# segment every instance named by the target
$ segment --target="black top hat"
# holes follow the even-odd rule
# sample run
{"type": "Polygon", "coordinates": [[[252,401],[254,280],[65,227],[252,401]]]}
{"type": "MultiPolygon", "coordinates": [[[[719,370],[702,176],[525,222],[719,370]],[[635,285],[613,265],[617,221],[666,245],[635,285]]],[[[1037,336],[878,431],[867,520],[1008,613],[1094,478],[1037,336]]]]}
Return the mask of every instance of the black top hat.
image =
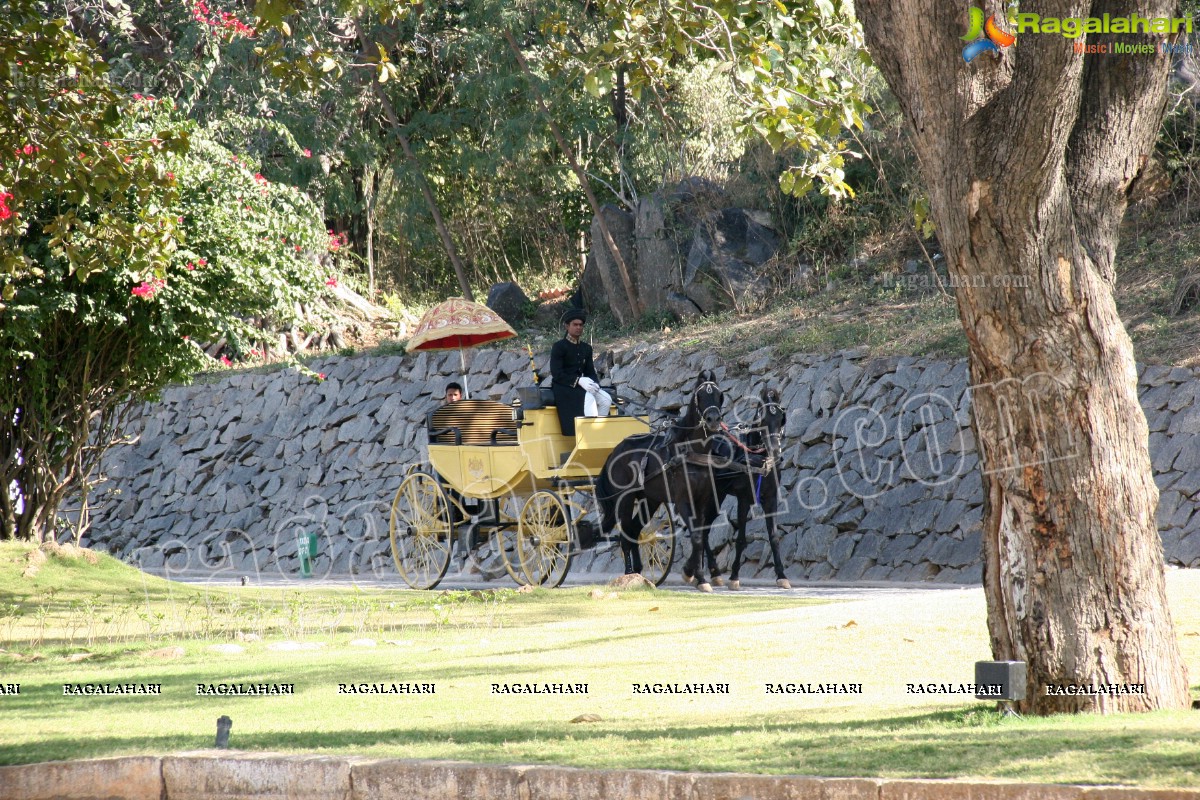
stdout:
{"type": "Polygon", "coordinates": [[[571,308],[564,312],[561,318],[561,322],[565,325],[576,319],[586,323],[586,312],[581,308],[571,308]]]}

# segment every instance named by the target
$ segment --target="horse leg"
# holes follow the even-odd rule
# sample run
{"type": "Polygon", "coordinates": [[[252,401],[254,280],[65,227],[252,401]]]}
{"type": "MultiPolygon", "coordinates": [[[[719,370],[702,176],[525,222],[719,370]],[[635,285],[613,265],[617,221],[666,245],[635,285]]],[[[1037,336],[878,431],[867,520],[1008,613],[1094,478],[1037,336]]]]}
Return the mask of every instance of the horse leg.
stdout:
{"type": "MultiPolygon", "coordinates": [[[[707,543],[707,529],[711,522],[696,514],[690,502],[685,504],[682,509],[685,522],[688,529],[691,546],[691,550],[683,569],[684,580],[689,584],[695,583],[701,592],[709,593],[713,591],[711,584],[706,578],[704,571],[704,550],[707,543]]],[[[707,510],[707,504],[699,506],[707,510]]]]}
{"type": "Polygon", "coordinates": [[[620,540],[624,563],[625,574],[640,574],[643,568],[638,541],[641,527],[636,509],[638,502],[629,502],[620,515],[620,540]]]}
{"type": "Polygon", "coordinates": [[[776,579],[776,584],[779,588],[788,589],[792,587],[785,574],[779,544],[779,539],[775,525],[775,516],[778,504],[778,481],[772,481],[765,492],[762,500],[764,508],[764,517],[773,563],[776,579]]]}
{"type": "Polygon", "coordinates": [[[715,499],[708,506],[706,517],[710,522],[704,529],[704,549],[705,557],[712,580],[713,586],[723,586],[725,582],[721,576],[715,553],[711,545],[711,527],[719,512],[718,504],[715,499]]]}
{"type": "Polygon", "coordinates": [[[730,575],[730,590],[740,590],[741,586],[740,579],[740,570],[747,543],[746,531],[752,498],[748,498],[743,494],[738,495],[738,506],[734,557],[730,575]]]}

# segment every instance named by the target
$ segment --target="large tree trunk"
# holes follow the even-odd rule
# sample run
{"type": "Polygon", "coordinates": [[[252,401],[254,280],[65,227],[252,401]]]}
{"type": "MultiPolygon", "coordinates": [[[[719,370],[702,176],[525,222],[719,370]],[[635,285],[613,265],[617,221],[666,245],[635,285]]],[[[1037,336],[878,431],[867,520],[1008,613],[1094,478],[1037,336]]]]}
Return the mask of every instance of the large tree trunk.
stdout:
{"type": "MultiPolygon", "coordinates": [[[[965,64],[961,55],[969,5],[938,0],[862,0],[858,5],[869,48],[903,109],[919,157],[969,345],[973,416],[984,476],[984,580],[993,657],[1028,664],[1026,712],[1128,711],[1184,707],[1189,702],[1187,678],[1166,600],[1162,549],[1155,519],[1157,491],[1151,475],[1146,421],[1138,401],[1133,351],[1112,299],[1114,253],[1128,190],[1152,145],[1164,105],[1168,59],[1161,54],[1112,57],[1075,54],[1070,40],[1056,34],[1023,34],[1015,45],[965,64]],[[1145,685],[1142,694],[1055,695],[1046,689],[1062,686],[1145,685]]],[[[1175,16],[1175,6],[1163,0],[1143,4],[1049,0],[1037,9],[1042,16],[1175,16]]],[[[1089,36],[1088,44],[1119,39],[1140,43],[1159,41],[1147,35],[1089,36]]],[[[989,3],[984,10],[1003,20],[1003,6],[989,3]]]]}

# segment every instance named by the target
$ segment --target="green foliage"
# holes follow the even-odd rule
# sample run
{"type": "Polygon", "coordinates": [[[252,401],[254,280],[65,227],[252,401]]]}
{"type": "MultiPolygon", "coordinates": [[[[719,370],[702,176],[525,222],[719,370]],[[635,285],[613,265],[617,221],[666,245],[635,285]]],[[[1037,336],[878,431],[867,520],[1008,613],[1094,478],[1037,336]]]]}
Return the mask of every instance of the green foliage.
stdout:
{"type": "Polygon", "coordinates": [[[845,179],[846,144],[838,135],[842,128],[862,128],[862,118],[869,110],[860,98],[859,87],[847,76],[849,62],[866,59],[851,4],[819,0],[785,4],[776,1],[646,4],[620,0],[603,0],[597,5],[606,30],[595,44],[580,43],[566,17],[547,16],[542,27],[557,46],[556,66],[562,70],[583,69],[586,89],[598,96],[622,90],[637,101],[660,87],[673,64],[686,57],[713,61],[728,78],[741,134],[765,139],[775,150],[794,149],[803,159],[780,175],[780,185],[786,193],[802,195],[819,182],[823,192],[833,197],[853,196],[853,189],[845,179]]]}
{"type": "MultiPolygon", "coordinates": [[[[182,381],[210,361],[197,344],[223,338],[245,353],[249,318],[291,319],[295,303],[321,291],[324,269],[317,257],[330,246],[315,205],[296,189],[272,183],[176,112],[174,103],[139,94],[125,99],[108,86],[84,91],[112,98],[112,114],[85,120],[93,137],[65,175],[48,162],[45,172],[18,168],[12,185],[19,222],[9,240],[11,261],[25,266],[7,277],[10,303],[0,314],[0,441],[0,538],[40,539],[54,531],[58,507],[68,490],[85,489],[98,458],[118,429],[126,403],[151,396],[169,383],[182,381]],[[15,483],[20,503],[7,489],[15,483]]],[[[73,117],[46,118],[47,142],[77,135],[69,129],[60,135],[54,125],[73,125],[73,117]]],[[[50,52],[25,51],[22,67],[33,70],[30,58],[55,58],[50,52]]]]}
{"type": "Polygon", "coordinates": [[[117,133],[130,106],[106,80],[107,65],[59,19],[48,17],[44,2],[13,0],[0,17],[0,94],[4,107],[0,119],[0,312],[15,293],[15,282],[38,273],[46,257],[56,261],[60,268],[82,280],[109,267],[110,253],[119,253],[130,269],[149,274],[162,272],[173,252],[174,218],[164,206],[171,201],[171,189],[159,165],[160,156],[186,148],[186,135],[167,127],[148,137],[128,138],[117,133]],[[45,256],[31,256],[26,245],[38,239],[45,256]]]}

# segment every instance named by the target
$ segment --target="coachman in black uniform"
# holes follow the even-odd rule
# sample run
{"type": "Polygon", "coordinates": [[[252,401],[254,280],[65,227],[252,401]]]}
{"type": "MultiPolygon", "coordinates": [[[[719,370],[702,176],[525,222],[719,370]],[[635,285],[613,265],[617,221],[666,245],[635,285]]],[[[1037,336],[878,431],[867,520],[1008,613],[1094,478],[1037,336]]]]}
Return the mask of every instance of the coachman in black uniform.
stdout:
{"type": "Polygon", "coordinates": [[[553,380],[552,387],[563,435],[575,436],[575,417],[584,415],[585,389],[579,385],[580,378],[588,378],[598,382],[598,376],[595,370],[592,347],[581,339],[586,315],[582,309],[570,309],[563,315],[562,320],[566,327],[566,336],[552,346],[550,358],[550,369],[553,380]]]}

